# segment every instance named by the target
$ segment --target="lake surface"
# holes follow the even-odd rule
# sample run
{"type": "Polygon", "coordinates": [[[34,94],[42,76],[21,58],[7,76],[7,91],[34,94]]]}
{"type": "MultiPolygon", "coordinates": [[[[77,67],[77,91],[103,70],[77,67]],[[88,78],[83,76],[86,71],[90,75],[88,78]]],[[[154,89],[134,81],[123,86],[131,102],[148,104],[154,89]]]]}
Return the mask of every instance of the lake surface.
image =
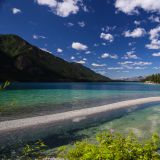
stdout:
{"type": "MultiPolygon", "coordinates": [[[[85,108],[98,106],[128,100],[156,96],[160,96],[160,85],[151,85],[140,83],[134,83],[130,82],[122,83],[115,82],[113,83],[13,83],[5,90],[0,93],[0,121],[16,119],[27,117],[56,113],[85,108]]],[[[85,138],[89,138],[92,139],[96,134],[101,132],[104,130],[114,130],[120,132],[126,133],[130,130],[134,131],[138,136],[147,138],[151,133],[156,132],[160,133],[160,104],[148,104],[150,105],[141,110],[138,110],[110,120],[103,122],[97,122],[87,127],[83,127],[80,129],[63,132],[60,134],[51,134],[44,136],[46,134],[37,132],[35,136],[31,134],[29,135],[35,137],[40,134],[43,136],[42,140],[52,149],[62,145],[69,144],[72,142],[85,138]]],[[[3,138],[7,138],[7,143],[0,144],[1,146],[10,144],[9,138],[14,139],[20,144],[15,146],[20,146],[28,143],[26,138],[18,139],[24,132],[20,132],[15,138],[11,133],[2,136],[3,138]]],[[[44,132],[47,133],[45,129],[44,128],[44,132]]],[[[3,153],[6,153],[5,149],[3,153]]],[[[35,141],[34,137],[33,144],[35,141]]]]}
{"type": "Polygon", "coordinates": [[[121,101],[126,100],[141,98],[155,96],[160,96],[160,85],[151,85],[140,83],[135,83],[129,82],[123,83],[112,82],[114,83],[13,83],[9,86],[7,90],[0,92],[0,121],[34,116],[38,115],[42,115],[63,112],[78,109],[91,107],[103,105],[121,101]]]}

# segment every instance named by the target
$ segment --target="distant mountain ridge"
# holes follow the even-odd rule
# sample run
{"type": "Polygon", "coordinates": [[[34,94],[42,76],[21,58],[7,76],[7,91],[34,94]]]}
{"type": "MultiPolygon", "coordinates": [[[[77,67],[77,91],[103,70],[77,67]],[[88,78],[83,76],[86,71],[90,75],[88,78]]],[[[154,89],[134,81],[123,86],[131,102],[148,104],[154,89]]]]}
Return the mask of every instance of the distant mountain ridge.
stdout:
{"type": "Polygon", "coordinates": [[[64,60],[38,48],[30,44],[17,35],[0,35],[0,81],[4,81],[7,80],[11,81],[30,82],[69,82],[73,81],[78,82],[88,82],[111,81],[111,79],[107,77],[103,76],[80,64],[76,63],[70,63],[64,60]]]}
{"type": "Polygon", "coordinates": [[[144,80],[146,78],[143,76],[135,76],[137,77],[124,78],[123,78],[120,80],[131,82],[139,82],[144,80]]]}

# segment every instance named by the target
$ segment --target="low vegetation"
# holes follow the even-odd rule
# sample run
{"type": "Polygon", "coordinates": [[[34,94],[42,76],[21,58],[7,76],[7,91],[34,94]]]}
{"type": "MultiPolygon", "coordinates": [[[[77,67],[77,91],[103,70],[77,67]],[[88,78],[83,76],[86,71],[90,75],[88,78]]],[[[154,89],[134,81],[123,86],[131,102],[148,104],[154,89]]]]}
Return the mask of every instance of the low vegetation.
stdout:
{"type": "Polygon", "coordinates": [[[58,157],[62,158],[66,160],[159,160],[160,158],[160,154],[158,153],[159,139],[158,135],[153,135],[151,139],[146,141],[143,143],[132,133],[126,136],[123,135],[118,133],[108,133],[104,132],[103,134],[97,135],[96,142],[91,143],[86,140],[84,140],[81,142],[76,142],[71,149],[66,148],[68,147],[63,147],[59,149],[59,152],[58,157]]]}
{"type": "Polygon", "coordinates": [[[57,153],[53,153],[53,156],[47,156],[47,152],[46,151],[48,147],[41,141],[39,141],[34,144],[30,145],[26,145],[20,150],[15,154],[15,153],[10,156],[4,156],[0,158],[5,159],[9,159],[30,160],[47,160],[56,159],[52,157],[57,157],[58,160],[159,160],[160,158],[160,154],[158,150],[160,145],[160,140],[159,135],[155,134],[149,139],[145,141],[139,140],[139,139],[135,134],[131,133],[127,135],[111,132],[104,132],[98,135],[97,134],[96,140],[92,141],[85,140],[78,142],[77,142],[72,146],[61,147],[55,152],[57,153]]]}

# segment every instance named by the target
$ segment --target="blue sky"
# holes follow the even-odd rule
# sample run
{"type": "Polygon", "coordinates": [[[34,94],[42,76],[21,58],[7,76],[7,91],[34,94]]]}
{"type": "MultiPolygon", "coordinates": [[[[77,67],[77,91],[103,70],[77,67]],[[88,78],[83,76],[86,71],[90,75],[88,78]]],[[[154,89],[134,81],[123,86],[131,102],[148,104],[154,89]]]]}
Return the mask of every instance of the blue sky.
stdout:
{"type": "Polygon", "coordinates": [[[160,72],[160,0],[147,0],[149,1],[141,0],[137,1],[133,0],[22,0],[16,0],[12,1],[8,0],[0,0],[0,34],[17,34],[32,44],[36,46],[68,61],[73,62],[81,63],[97,72],[112,78],[132,77],[160,72]]]}

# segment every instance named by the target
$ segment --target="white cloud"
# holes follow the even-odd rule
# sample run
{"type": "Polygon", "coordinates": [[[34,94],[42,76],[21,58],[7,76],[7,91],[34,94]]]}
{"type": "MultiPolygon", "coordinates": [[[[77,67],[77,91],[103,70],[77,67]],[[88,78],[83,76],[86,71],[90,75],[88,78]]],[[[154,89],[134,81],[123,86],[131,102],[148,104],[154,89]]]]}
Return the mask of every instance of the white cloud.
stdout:
{"type": "Polygon", "coordinates": [[[160,67],[153,67],[153,69],[160,70],[160,67]]]}
{"type": "Polygon", "coordinates": [[[71,22],[68,22],[66,25],[69,27],[71,27],[75,25],[71,22]]]}
{"type": "Polygon", "coordinates": [[[106,64],[102,64],[92,63],[91,65],[95,67],[102,67],[106,66],[106,64]]]}
{"type": "Polygon", "coordinates": [[[78,22],[78,25],[83,28],[84,26],[85,28],[85,24],[86,25],[84,21],[80,21],[82,22],[78,22]]]}
{"type": "Polygon", "coordinates": [[[146,66],[152,65],[152,62],[137,61],[133,62],[134,61],[126,61],[122,62],[118,62],[118,64],[119,64],[124,68],[131,70],[136,69],[134,70],[146,69],[147,67],[146,66]]]}
{"type": "Polygon", "coordinates": [[[151,15],[148,19],[152,22],[160,23],[160,18],[158,17],[153,16],[155,15],[151,15]]]}
{"type": "Polygon", "coordinates": [[[87,63],[83,60],[78,60],[80,61],[76,61],[76,63],[83,64],[87,63]]]}
{"type": "Polygon", "coordinates": [[[160,49],[160,39],[159,41],[160,33],[160,26],[159,26],[155,28],[150,30],[149,35],[150,33],[150,38],[149,39],[151,40],[150,44],[148,44],[145,46],[149,49],[160,49]]]}
{"type": "Polygon", "coordinates": [[[144,28],[137,28],[132,31],[129,30],[124,32],[124,36],[127,37],[138,38],[143,36],[147,33],[146,32],[144,28]]]}
{"type": "Polygon", "coordinates": [[[76,58],[73,56],[69,59],[74,60],[76,58]]]}
{"type": "Polygon", "coordinates": [[[36,2],[40,5],[45,5],[51,8],[54,7],[56,7],[57,3],[57,0],[35,0],[35,2],[36,2]]]}
{"type": "Polygon", "coordinates": [[[160,52],[156,53],[153,53],[152,56],[156,57],[160,57],[160,52]]]}
{"type": "Polygon", "coordinates": [[[142,23],[139,21],[135,20],[134,23],[136,25],[140,25],[142,23]]]}
{"type": "Polygon", "coordinates": [[[103,27],[100,29],[104,32],[114,31],[117,27],[118,26],[105,26],[107,27],[103,27]]]}
{"type": "Polygon", "coordinates": [[[21,13],[21,10],[17,8],[12,8],[12,12],[13,14],[17,14],[21,13]]]}
{"type": "Polygon", "coordinates": [[[34,38],[32,39],[45,39],[47,37],[43,36],[34,34],[32,37],[34,38]]]}
{"type": "Polygon", "coordinates": [[[126,61],[122,62],[117,63],[124,66],[126,65],[137,66],[143,66],[152,65],[152,62],[136,61],[138,62],[129,61],[126,61]]]}
{"type": "Polygon", "coordinates": [[[72,44],[72,48],[78,50],[87,50],[88,48],[88,46],[78,42],[73,42],[72,44]]]}
{"type": "Polygon", "coordinates": [[[100,36],[100,38],[106,40],[110,42],[113,42],[114,40],[114,38],[111,34],[107,33],[101,33],[100,36]]]}
{"type": "Polygon", "coordinates": [[[53,53],[46,48],[40,48],[41,50],[49,53],[51,54],[53,53]]]}
{"type": "Polygon", "coordinates": [[[128,44],[129,46],[133,46],[137,43],[135,42],[129,42],[128,44]]]}
{"type": "Polygon", "coordinates": [[[146,69],[146,67],[142,67],[138,66],[136,67],[134,67],[134,69],[139,70],[146,69]]]}
{"type": "Polygon", "coordinates": [[[112,55],[108,53],[105,53],[101,55],[101,58],[105,58],[118,59],[118,56],[116,54],[112,55]]]}
{"type": "Polygon", "coordinates": [[[84,61],[87,61],[87,58],[83,58],[84,61]]]}
{"type": "Polygon", "coordinates": [[[110,68],[106,68],[109,70],[123,70],[123,67],[108,67],[110,68]]]}
{"type": "Polygon", "coordinates": [[[124,55],[125,56],[121,58],[123,59],[127,59],[125,60],[130,59],[139,59],[139,58],[135,53],[134,55],[134,51],[130,51],[128,52],[124,55]]]}
{"type": "Polygon", "coordinates": [[[160,12],[160,0],[116,0],[115,5],[115,6],[118,10],[123,12],[127,14],[133,14],[137,13],[135,14],[139,13],[139,10],[137,9],[142,9],[148,12],[160,12]]]}
{"type": "Polygon", "coordinates": [[[60,53],[64,52],[63,51],[61,48],[57,48],[57,52],[60,53]]]}
{"type": "Polygon", "coordinates": [[[54,13],[59,16],[63,17],[67,17],[72,14],[76,14],[80,9],[80,5],[83,9],[84,7],[84,6],[82,2],[82,0],[61,0],[63,1],[55,0],[35,0],[35,2],[36,2],[40,5],[44,5],[49,7],[53,12],[54,13]]]}
{"type": "Polygon", "coordinates": [[[91,51],[87,51],[84,53],[89,54],[91,53],[91,51]]]}

